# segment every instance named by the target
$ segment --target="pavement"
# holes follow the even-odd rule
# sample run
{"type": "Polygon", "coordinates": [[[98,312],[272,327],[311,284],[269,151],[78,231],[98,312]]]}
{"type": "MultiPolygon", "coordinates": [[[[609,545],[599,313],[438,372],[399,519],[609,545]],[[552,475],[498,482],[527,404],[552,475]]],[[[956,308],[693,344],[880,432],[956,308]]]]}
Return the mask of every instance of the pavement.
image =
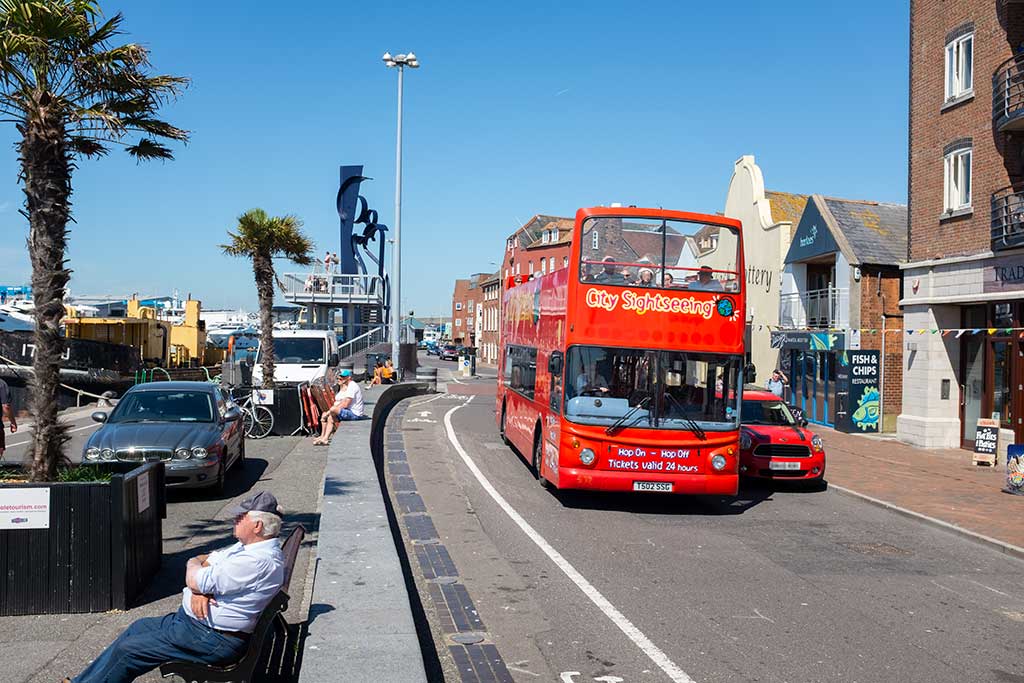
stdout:
{"type": "Polygon", "coordinates": [[[872,437],[838,432],[827,428],[811,427],[822,436],[826,449],[826,478],[831,486],[860,494],[947,524],[976,536],[983,542],[995,541],[995,545],[1024,559],[1024,497],[1005,493],[1005,462],[993,467],[972,465],[972,452],[964,450],[926,450],[913,447],[889,437],[872,437]]]}
{"type": "MultiPolygon", "coordinates": [[[[406,462],[389,463],[392,495],[398,505],[414,491],[422,506],[401,511],[405,542],[442,669],[450,680],[581,681],[1021,681],[1019,642],[1024,624],[1024,593],[1018,581],[1024,562],[991,546],[855,496],[788,486],[744,486],[736,498],[620,495],[544,490],[533,477],[525,460],[502,444],[495,428],[494,380],[452,378],[450,365],[440,364],[448,393],[411,402],[399,415],[406,462]],[[454,646],[468,638],[477,649],[474,659],[454,646]]],[[[962,455],[906,453],[904,444],[825,432],[829,480],[863,488],[886,475],[885,462],[896,463],[923,479],[932,469],[944,472],[925,500],[935,499],[959,477],[981,496],[989,483],[998,492],[997,473],[968,471],[946,475],[941,462],[963,468],[962,455]],[[873,477],[853,478],[858,469],[870,468],[873,477]]],[[[1003,494],[994,510],[986,497],[973,504],[994,518],[1014,509],[1018,499],[1003,494]]],[[[891,488],[893,499],[913,482],[891,488]]]]}
{"type": "MultiPolygon", "coordinates": [[[[297,558],[291,585],[292,599],[285,617],[291,625],[304,621],[309,609],[306,584],[319,526],[319,500],[326,456],[325,449],[313,447],[308,440],[297,437],[271,437],[247,442],[247,458],[243,467],[231,470],[228,475],[226,492],[220,496],[200,491],[169,490],[168,516],[163,523],[163,567],[137,605],[127,612],[0,617],[0,648],[4,652],[0,665],[0,683],[50,683],[78,673],[133,621],[141,617],[158,616],[175,611],[180,604],[185,564],[189,558],[232,543],[232,522],[225,513],[226,509],[254,490],[273,490],[286,512],[283,536],[297,523],[303,524],[309,532],[297,558]]],[[[155,683],[163,680],[156,671],[136,679],[144,683],[155,683]]],[[[84,440],[84,428],[73,437],[84,440]]]]}

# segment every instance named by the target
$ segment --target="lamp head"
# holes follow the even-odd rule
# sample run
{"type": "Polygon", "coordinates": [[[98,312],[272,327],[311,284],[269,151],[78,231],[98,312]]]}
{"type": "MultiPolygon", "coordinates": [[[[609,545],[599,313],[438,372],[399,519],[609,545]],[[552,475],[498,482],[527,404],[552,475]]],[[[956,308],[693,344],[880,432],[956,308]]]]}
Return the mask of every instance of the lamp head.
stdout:
{"type": "Polygon", "coordinates": [[[396,66],[396,63],[389,52],[385,52],[383,56],[382,55],[382,60],[388,68],[396,66]]]}
{"type": "Polygon", "coordinates": [[[407,65],[411,68],[419,68],[419,63],[415,53],[409,52],[406,56],[406,61],[407,65]]]}

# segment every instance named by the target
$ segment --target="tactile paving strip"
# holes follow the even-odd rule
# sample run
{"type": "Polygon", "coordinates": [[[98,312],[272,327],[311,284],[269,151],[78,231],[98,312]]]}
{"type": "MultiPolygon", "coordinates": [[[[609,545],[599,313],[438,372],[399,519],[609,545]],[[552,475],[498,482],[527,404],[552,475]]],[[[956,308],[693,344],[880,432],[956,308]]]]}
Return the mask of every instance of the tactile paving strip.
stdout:
{"type": "MultiPolygon", "coordinates": [[[[385,451],[389,484],[397,502],[400,521],[413,544],[414,553],[423,575],[428,582],[428,595],[442,630],[450,639],[456,637],[463,641],[449,640],[448,649],[458,669],[461,681],[465,683],[514,683],[513,679],[494,644],[485,642],[488,638],[485,627],[449,553],[439,537],[435,526],[419,494],[408,463],[402,433],[395,430],[386,430],[385,451]]],[[[401,423],[408,407],[400,404],[389,417],[401,423]]]]}

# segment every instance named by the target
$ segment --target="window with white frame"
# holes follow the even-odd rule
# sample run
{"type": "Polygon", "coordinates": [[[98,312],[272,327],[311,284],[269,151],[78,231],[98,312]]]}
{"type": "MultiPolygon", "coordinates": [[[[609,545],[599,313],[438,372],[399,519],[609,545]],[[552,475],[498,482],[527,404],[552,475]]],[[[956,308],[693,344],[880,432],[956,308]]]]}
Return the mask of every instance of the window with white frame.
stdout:
{"type": "Polygon", "coordinates": [[[516,275],[521,274],[521,264],[519,263],[517,263],[515,267],[515,273],[518,274],[516,275]]]}
{"type": "Polygon", "coordinates": [[[964,97],[973,93],[973,33],[958,36],[947,42],[945,49],[945,100],[949,101],[964,97]]]}
{"type": "Polygon", "coordinates": [[[550,235],[549,231],[545,230],[544,229],[542,236],[542,243],[546,244],[547,243],[549,242],[549,235],[550,235]]]}
{"type": "Polygon", "coordinates": [[[551,232],[551,241],[553,242],[557,242],[559,238],[559,230],[558,228],[554,228],[551,232]]]}
{"type": "Polygon", "coordinates": [[[462,320],[461,318],[457,318],[455,319],[456,327],[461,327],[462,325],[462,320]]]}
{"type": "Polygon", "coordinates": [[[530,261],[528,265],[529,269],[529,273],[531,276],[534,272],[534,265],[532,261],[530,261]]]}
{"type": "Polygon", "coordinates": [[[592,249],[595,251],[599,249],[599,241],[600,243],[599,233],[595,228],[592,232],[592,249]]]}
{"type": "Polygon", "coordinates": [[[462,302],[456,302],[455,305],[455,310],[457,311],[461,311],[462,309],[462,302]]]}
{"type": "Polygon", "coordinates": [[[555,258],[550,256],[549,261],[549,270],[553,272],[555,269],[555,258]]]}
{"type": "Polygon", "coordinates": [[[568,258],[567,256],[563,256],[563,267],[568,267],[568,258]]]}
{"type": "Polygon", "coordinates": [[[948,151],[944,158],[944,211],[951,212],[970,208],[972,204],[972,149],[969,145],[961,148],[948,151]]]}
{"type": "Polygon", "coordinates": [[[547,263],[545,259],[541,257],[541,270],[542,274],[546,274],[547,272],[547,263]]]}

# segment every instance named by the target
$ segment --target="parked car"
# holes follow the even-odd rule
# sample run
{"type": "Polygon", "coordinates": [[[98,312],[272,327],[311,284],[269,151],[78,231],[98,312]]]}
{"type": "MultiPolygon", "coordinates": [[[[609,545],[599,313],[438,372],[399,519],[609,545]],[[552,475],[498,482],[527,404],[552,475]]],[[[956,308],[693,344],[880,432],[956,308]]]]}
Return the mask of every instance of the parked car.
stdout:
{"type": "Polygon", "coordinates": [[[446,344],[440,348],[438,355],[440,360],[458,360],[459,350],[454,344],[446,344]]]}
{"type": "Polygon", "coordinates": [[[806,429],[806,421],[795,418],[788,405],[777,396],[765,390],[745,390],[743,394],[740,442],[740,475],[751,478],[800,480],[819,485],[823,480],[826,462],[825,451],[821,437],[806,429]]]}
{"type": "Polygon", "coordinates": [[[440,352],[440,346],[435,342],[428,342],[426,349],[426,353],[429,357],[431,355],[438,356],[440,352]]]}
{"type": "Polygon", "coordinates": [[[231,466],[243,463],[245,456],[245,440],[241,409],[231,400],[227,391],[217,385],[205,382],[156,382],[133,386],[120,400],[112,412],[93,412],[92,419],[104,425],[90,436],[83,450],[83,463],[164,461],[167,487],[193,488],[210,487],[221,490],[231,466]]]}

